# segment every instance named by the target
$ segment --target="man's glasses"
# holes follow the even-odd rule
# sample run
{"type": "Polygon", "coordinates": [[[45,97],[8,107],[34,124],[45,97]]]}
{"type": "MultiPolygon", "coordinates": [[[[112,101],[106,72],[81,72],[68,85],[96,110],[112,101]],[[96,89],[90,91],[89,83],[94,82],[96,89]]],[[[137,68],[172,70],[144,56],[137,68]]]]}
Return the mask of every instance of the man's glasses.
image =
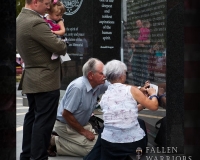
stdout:
{"type": "Polygon", "coordinates": [[[101,75],[105,75],[101,72],[99,71],[94,71],[94,73],[97,73],[101,75]]]}

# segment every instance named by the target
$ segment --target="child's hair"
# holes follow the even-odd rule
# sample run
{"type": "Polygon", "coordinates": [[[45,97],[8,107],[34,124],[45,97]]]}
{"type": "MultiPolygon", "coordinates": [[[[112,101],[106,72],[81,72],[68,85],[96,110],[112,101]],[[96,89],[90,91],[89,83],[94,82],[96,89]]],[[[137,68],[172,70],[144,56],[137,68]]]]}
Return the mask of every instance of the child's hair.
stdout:
{"type": "Polygon", "coordinates": [[[57,12],[58,13],[62,15],[66,12],[65,5],[64,7],[63,3],[58,0],[52,0],[52,3],[50,5],[50,9],[48,11],[49,14],[57,12]]]}
{"type": "Polygon", "coordinates": [[[144,21],[142,22],[144,27],[149,28],[150,26],[150,22],[146,20],[147,21],[144,21]]]}

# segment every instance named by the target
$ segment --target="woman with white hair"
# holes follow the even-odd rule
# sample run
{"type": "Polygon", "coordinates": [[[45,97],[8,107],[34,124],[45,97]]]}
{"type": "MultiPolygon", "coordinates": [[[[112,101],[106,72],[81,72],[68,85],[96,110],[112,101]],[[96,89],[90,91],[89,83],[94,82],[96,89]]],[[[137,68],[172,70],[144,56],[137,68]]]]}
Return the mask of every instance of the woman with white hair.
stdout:
{"type": "Polygon", "coordinates": [[[98,159],[103,160],[122,160],[126,159],[128,155],[132,154],[136,151],[137,147],[141,147],[144,152],[147,146],[145,132],[141,127],[138,121],[138,108],[137,103],[142,105],[151,110],[158,110],[158,101],[155,89],[151,88],[147,88],[146,90],[149,96],[149,98],[142,93],[137,87],[129,85],[124,84],[126,80],[126,76],[127,66],[123,62],[116,60],[110,60],[104,67],[104,74],[107,79],[111,83],[108,87],[107,91],[103,95],[101,99],[100,104],[103,112],[104,126],[103,132],[99,138],[101,138],[99,145],[95,145],[91,152],[83,159],[86,160],[93,159],[92,155],[99,153],[98,154],[98,159]],[[97,152],[97,148],[100,150],[97,152]]]}

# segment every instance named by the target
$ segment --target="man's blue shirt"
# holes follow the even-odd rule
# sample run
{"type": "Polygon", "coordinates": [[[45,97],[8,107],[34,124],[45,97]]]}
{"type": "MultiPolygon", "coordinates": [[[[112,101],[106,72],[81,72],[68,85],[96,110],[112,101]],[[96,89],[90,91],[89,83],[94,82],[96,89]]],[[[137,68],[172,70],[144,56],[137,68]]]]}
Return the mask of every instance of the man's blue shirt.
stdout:
{"type": "Polygon", "coordinates": [[[100,85],[95,88],[92,88],[87,78],[83,76],[72,81],[67,88],[65,93],[59,104],[57,114],[57,119],[58,119],[62,122],[67,123],[63,117],[62,118],[62,113],[64,109],[65,109],[72,113],[73,115],[79,123],[83,126],[87,124],[91,115],[95,108],[97,101],[97,97],[102,94],[104,93],[107,88],[108,84],[107,80],[105,83],[105,84],[100,85]]]}

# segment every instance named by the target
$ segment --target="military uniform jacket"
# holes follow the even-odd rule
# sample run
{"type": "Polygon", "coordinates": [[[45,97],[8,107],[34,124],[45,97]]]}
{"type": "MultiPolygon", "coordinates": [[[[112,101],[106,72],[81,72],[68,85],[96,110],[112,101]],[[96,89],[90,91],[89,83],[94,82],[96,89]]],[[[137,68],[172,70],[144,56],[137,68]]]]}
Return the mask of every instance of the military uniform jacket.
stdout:
{"type": "Polygon", "coordinates": [[[57,38],[55,34],[52,33],[48,25],[40,15],[32,10],[27,9],[23,8],[16,20],[16,25],[17,29],[16,40],[17,49],[25,63],[25,66],[18,90],[22,90],[22,93],[33,93],[46,92],[56,90],[60,88],[61,78],[61,67],[60,58],[55,60],[51,60],[52,53],[55,53],[59,55],[65,55],[67,48],[66,43],[57,38]]]}

